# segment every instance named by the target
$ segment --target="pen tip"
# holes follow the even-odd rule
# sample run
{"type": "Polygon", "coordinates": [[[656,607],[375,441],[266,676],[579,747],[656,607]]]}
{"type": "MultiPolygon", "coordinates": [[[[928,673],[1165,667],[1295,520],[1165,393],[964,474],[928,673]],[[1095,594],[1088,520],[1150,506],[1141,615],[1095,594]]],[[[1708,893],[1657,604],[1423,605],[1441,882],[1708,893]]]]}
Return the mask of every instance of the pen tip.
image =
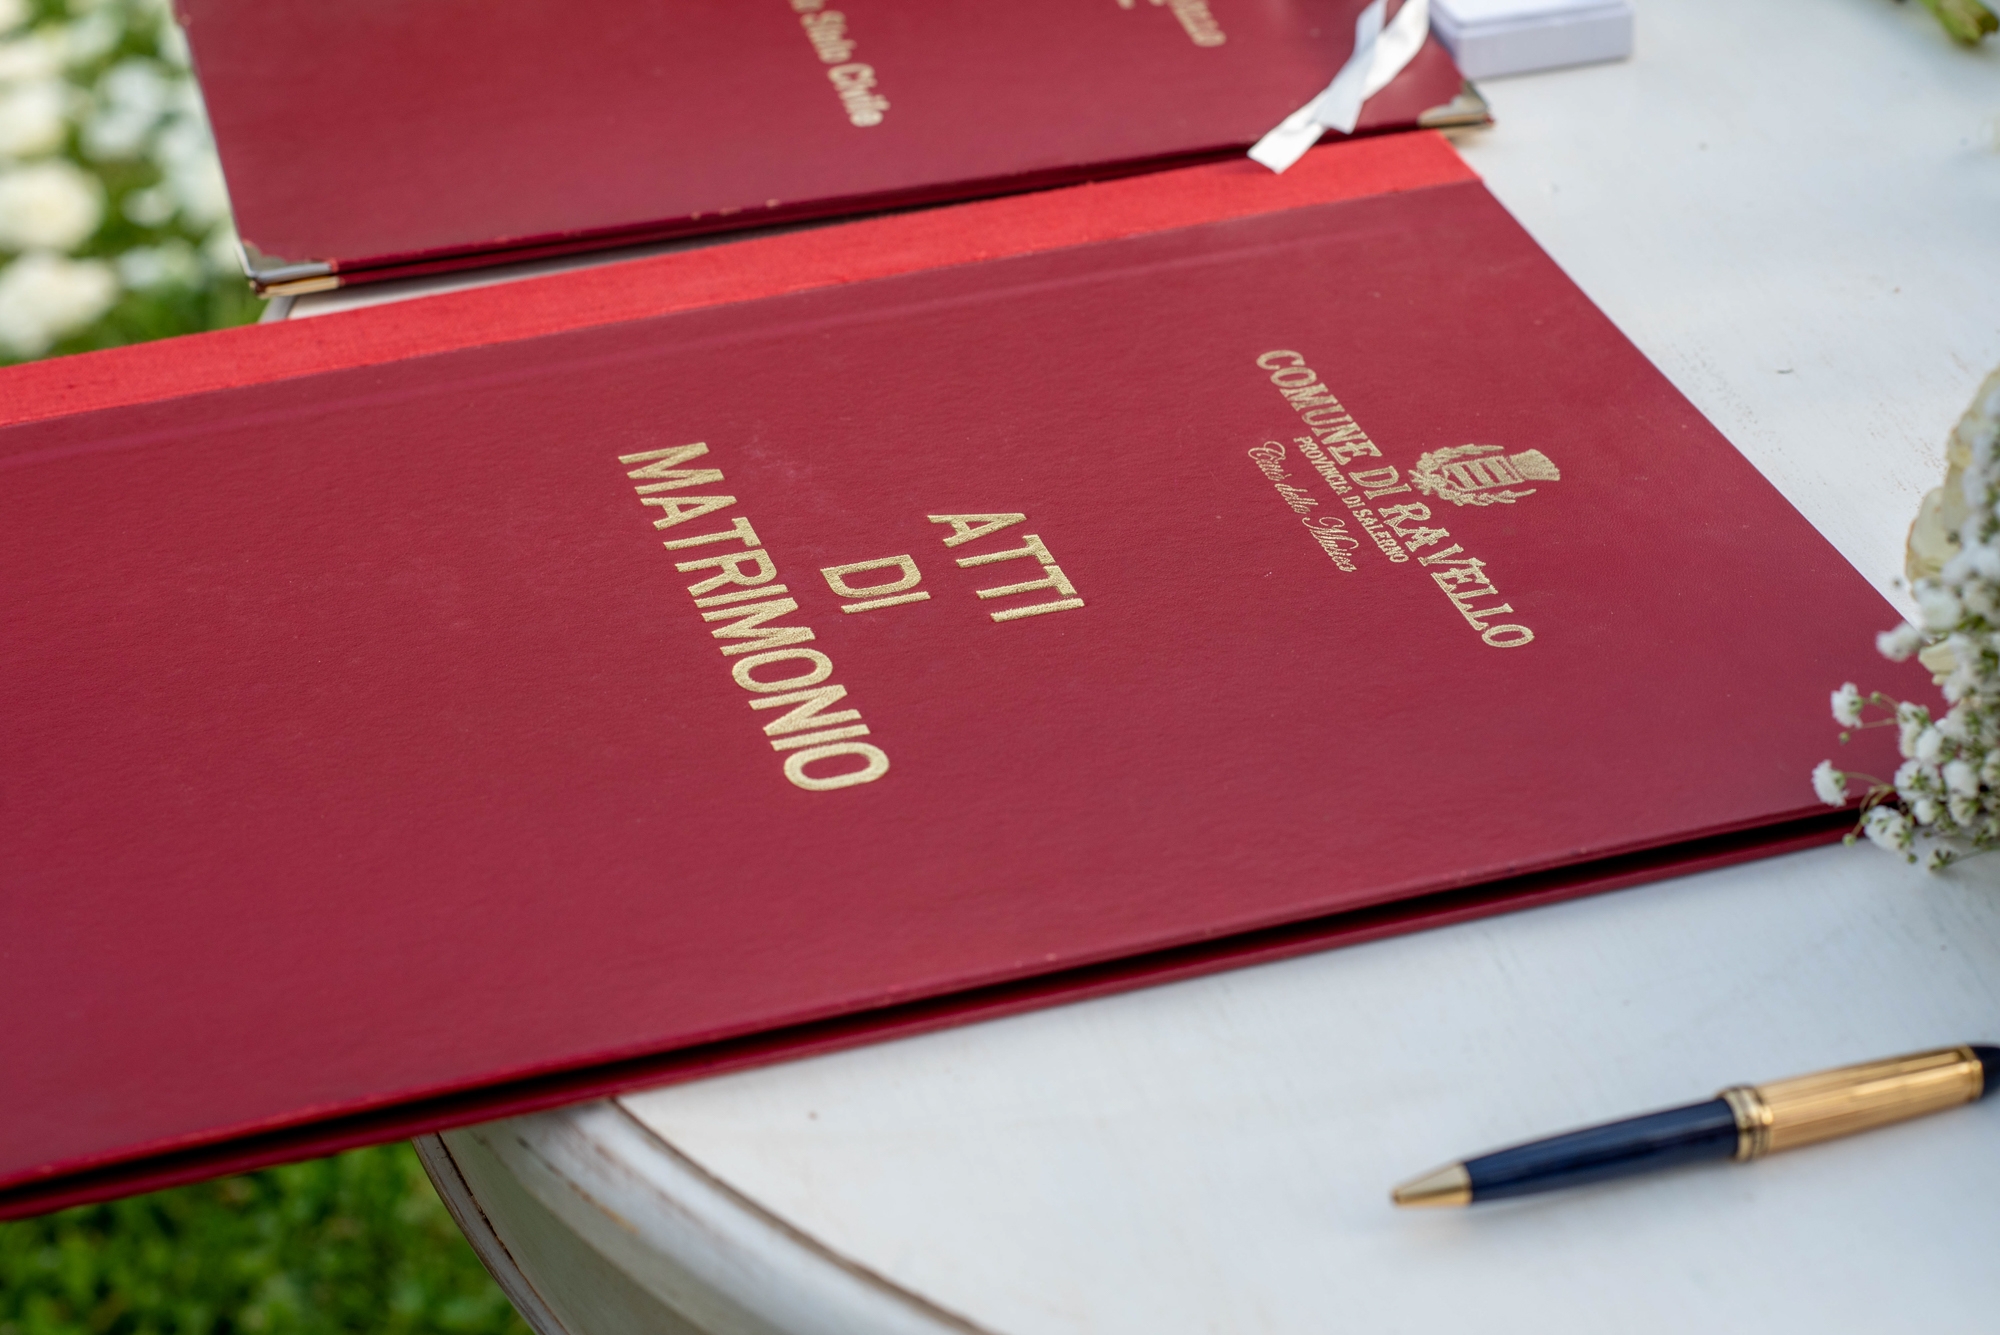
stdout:
{"type": "Polygon", "coordinates": [[[1393,1204],[1404,1207],[1447,1207],[1469,1205],[1472,1199],[1471,1179],[1463,1164],[1453,1164],[1398,1186],[1392,1193],[1393,1204]]]}

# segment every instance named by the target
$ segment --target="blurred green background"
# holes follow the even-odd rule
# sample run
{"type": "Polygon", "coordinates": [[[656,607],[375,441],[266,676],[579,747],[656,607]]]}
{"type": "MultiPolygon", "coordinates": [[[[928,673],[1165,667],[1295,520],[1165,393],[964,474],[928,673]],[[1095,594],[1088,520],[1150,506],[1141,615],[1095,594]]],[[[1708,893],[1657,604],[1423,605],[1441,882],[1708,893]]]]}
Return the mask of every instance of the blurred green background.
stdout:
{"type": "MultiPolygon", "coordinates": [[[[162,0],[0,0],[0,364],[249,322],[263,311],[241,275],[222,179],[182,41],[162,0]]],[[[526,1335],[527,1330],[452,1223],[408,1145],[393,1145],[0,1225],[0,1335],[100,1335],[361,1332],[526,1335]]]]}
{"type": "Polygon", "coordinates": [[[0,1225],[0,1335],[94,1335],[379,1332],[383,1335],[422,1335],[426,1332],[528,1335],[528,1329],[484,1270],[430,1186],[410,1146],[400,1143],[0,1225]]]}
{"type": "Polygon", "coordinates": [[[183,41],[164,0],[0,0],[0,364],[247,322],[262,313],[241,275],[224,184],[183,41]]]}

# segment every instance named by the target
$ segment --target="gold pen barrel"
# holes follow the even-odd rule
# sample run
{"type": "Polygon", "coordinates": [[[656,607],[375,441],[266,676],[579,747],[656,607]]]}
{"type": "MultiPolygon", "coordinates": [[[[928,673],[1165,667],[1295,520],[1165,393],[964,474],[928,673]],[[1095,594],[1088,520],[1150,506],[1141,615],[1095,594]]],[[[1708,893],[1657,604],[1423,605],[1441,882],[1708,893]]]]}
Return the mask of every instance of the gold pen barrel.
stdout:
{"type": "Polygon", "coordinates": [[[1827,1140],[1958,1106],[1981,1098],[1984,1084],[1984,1064],[1970,1047],[1961,1046],[1881,1060],[1750,1086],[1737,1086],[1720,1092],[1734,1113],[1738,1129],[1737,1161],[1748,1160],[1770,1153],[1827,1140]]]}

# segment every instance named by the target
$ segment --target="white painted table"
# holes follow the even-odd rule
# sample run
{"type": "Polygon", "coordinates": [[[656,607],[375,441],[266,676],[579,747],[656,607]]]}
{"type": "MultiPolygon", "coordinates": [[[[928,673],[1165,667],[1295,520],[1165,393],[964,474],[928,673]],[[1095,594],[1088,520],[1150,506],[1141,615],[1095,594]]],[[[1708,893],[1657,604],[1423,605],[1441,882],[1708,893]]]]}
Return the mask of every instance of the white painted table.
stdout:
{"type": "MultiPolygon", "coordinates": [[[[814,1331],[1195,1332],[1995,1329],[1992,1271],[2000,1249],[2000,1108],[1995,1103],[1746,1167],[1691,1171],[1469,1212],[1396,1213],[1385,1194],[1397,1178],[1499,1143],[1708,1094],[1725,1084],[1957,1041],[2000,1040],[2000,863],[1929,877],[1870,849],[1833,849],[446,1135],[423,1145],[469,1232],[543,1331],[814,1331]]],[[[1952,49],[1919,7],[1876,0],[1646,0],[1632,62],[1489,84],[1500,127],[1463,140],[1465,155],[1564,268],[1854,563],[1894,598],[1905,524],[1940,471],[1943,436],[2000,354],[2000,52],[1952,49]]]]}

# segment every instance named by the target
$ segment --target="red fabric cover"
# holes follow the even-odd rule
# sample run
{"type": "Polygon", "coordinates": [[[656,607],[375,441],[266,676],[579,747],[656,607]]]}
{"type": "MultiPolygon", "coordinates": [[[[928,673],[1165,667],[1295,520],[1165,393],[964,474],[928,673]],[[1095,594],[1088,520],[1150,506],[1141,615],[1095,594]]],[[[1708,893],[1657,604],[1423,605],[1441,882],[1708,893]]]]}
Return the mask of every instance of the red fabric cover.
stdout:
{"type": "MultiPolygon", "coordinates": [[[[1890,610],[1429,139],[1322,149],[1305,176],[1276,181],[1223,166],[774,240],[432,301],[21,368],[0,375],[15,420],[0,436],[0,756],[0,1211],[15,1213],[1644,880],[1828,837],[1804,775],[1830,743],[1824,691],[1845,678],[1921,691],[1869,650],[1890,610]],[[1346,510],[1296,449],[1307,423],[1257,358],[1295,349],[1377,445],[1384,468],[1470,441],[1543,452],[1561,472],[1508,505],[1429,503],[1452,542],[1482,561],[1534,643],[1491,648],[1417,559],[1393,564],[1369,542],[1339,571],[1248,452],[1276,440],[1307,518],[1346,510]],[[879,782],[823,793],[793,787],[676,561],[726,549],[660,545],[748,518],[849,698],[894,764],[879,782]],[[735,503],[662,535],[618,457],[696,441],[735,503]],[[1037,562],[955,563],[1041,538],[1086,605],[1002,624],[978,591],[1035,577],[1037,562]],[[849,615],[820,570],[907,553],[930,600],[849,615]],[[1017,511],[1029,522],[950,548],[928,514],[1017,511]]],[[[1854,747],[1857,769],[1891,764],[1874,734],[1854,747]]]]}
{"type": "MultiPolygon", "coordinates": [[[[1009,191],[1242,150],[1324,86],[1348,56],[1361,0],[1211,0],[1224,42],[1196,46],[1171,6],[1106,0],[927,0],[879,6],[875,0],[515,0],[505,5],[459,0],[330,6],[303,0],[181,0],[242,237],[277,262],[332,261],[351,281],[555,248],[608,244],[1009,191]],[[875,126],[852,125],[828,76],[850,64],[866,66],[892,105],[875,126]],[[801,23],[833,18],[855,45],[841,65],[821,60],[801,23]]],[[[1461,78],[1435,40],[1366,108],[1360,131],[1404,128],[1457,93],[1461,78]]]]}
{"type": "Polygon", "coordinates": [[[1423,132],[1319,147],[1281,176],[1243,159],[1158,174],[857,221],[293,321],[239,328],[0,368],[0,425],[298,376],[939,267],[1053,249],[1298,206],[1477,179],[1440,134],[1423,132]]]}

